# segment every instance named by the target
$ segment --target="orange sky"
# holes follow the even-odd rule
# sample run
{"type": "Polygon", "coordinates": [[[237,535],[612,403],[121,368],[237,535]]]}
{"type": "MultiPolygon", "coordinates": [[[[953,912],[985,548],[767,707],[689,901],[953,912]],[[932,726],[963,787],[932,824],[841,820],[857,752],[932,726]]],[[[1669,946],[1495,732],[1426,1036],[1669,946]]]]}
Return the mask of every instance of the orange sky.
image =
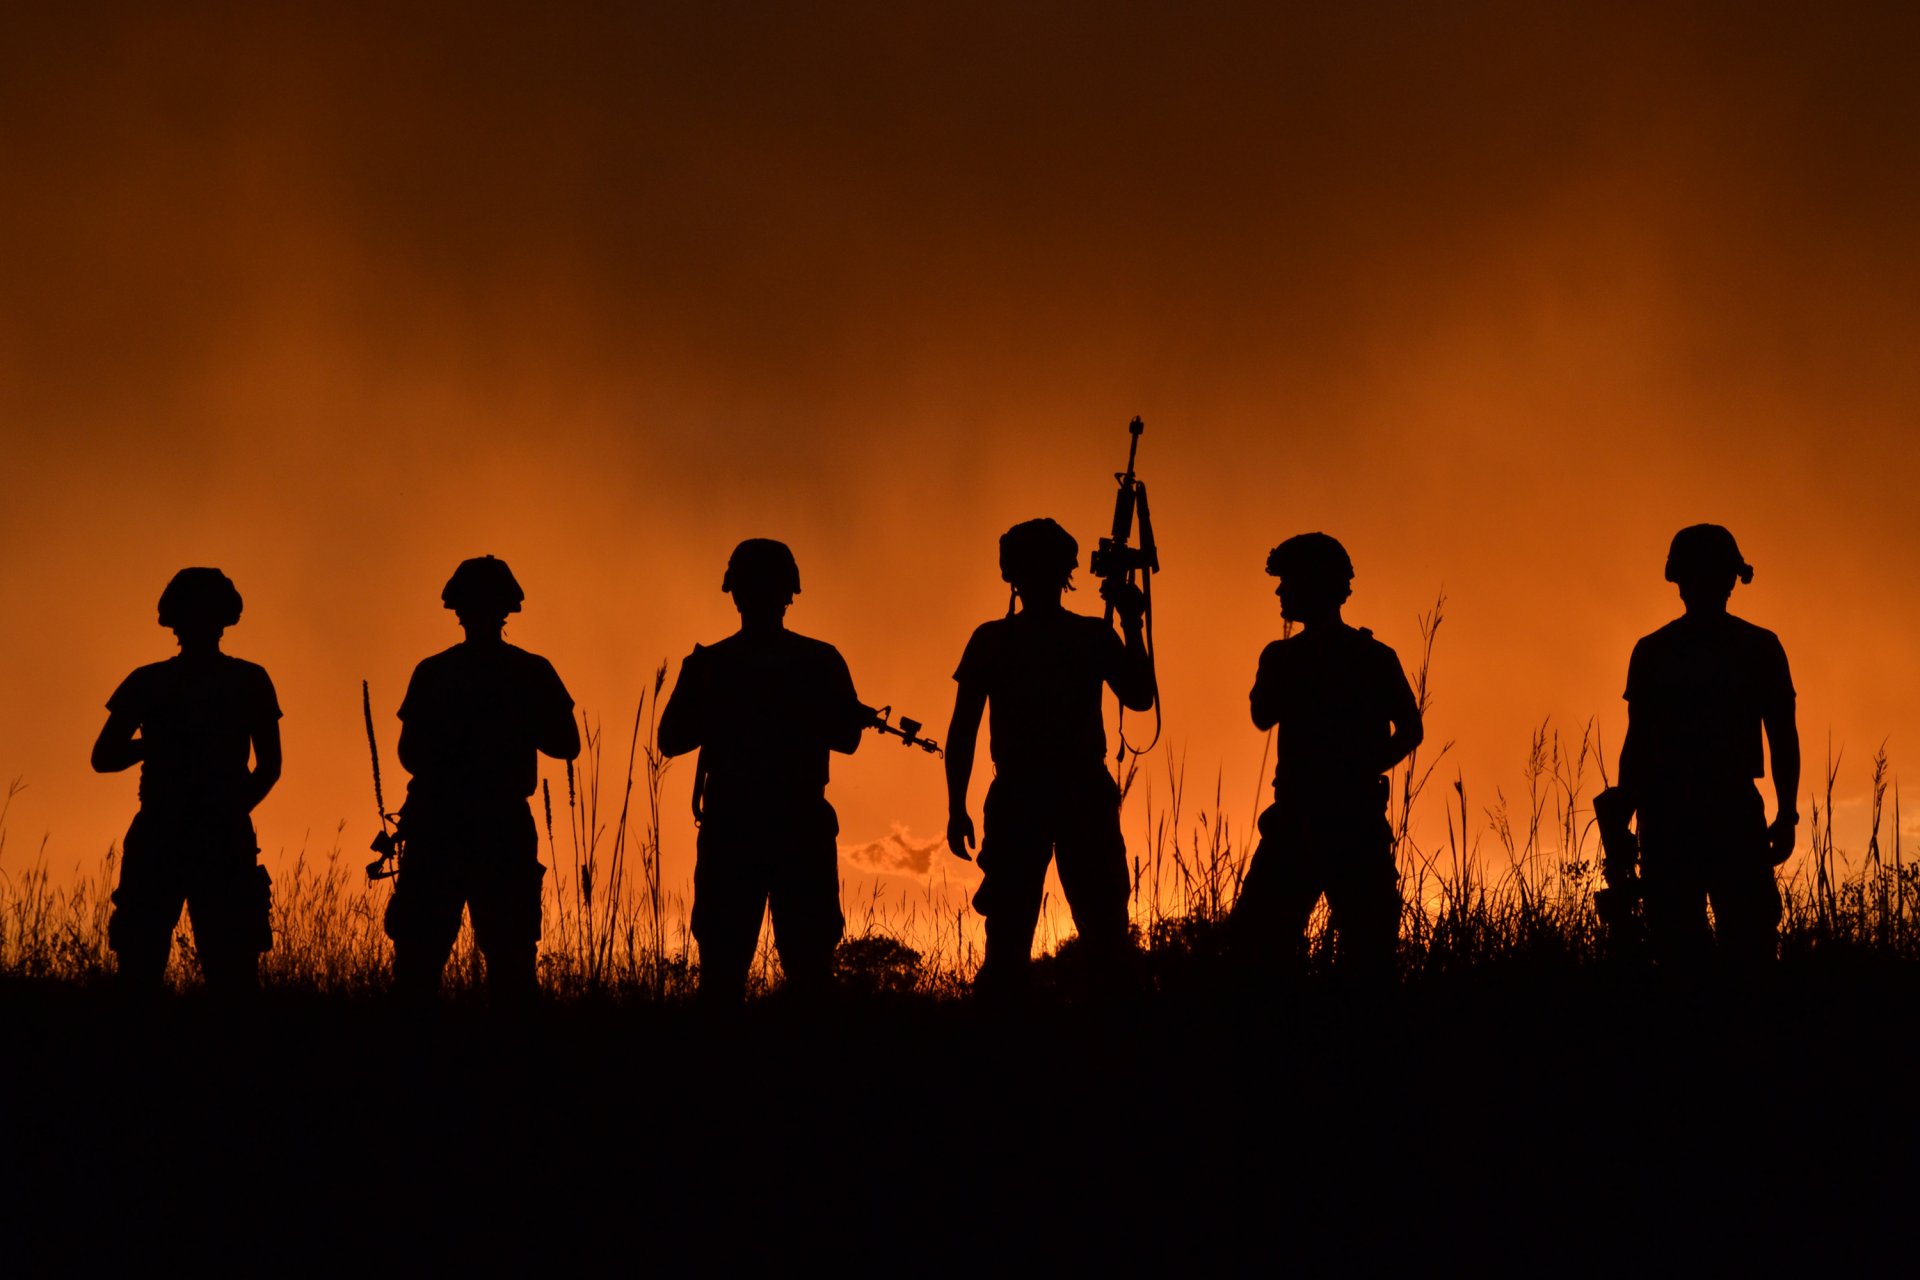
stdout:
{"type": "MultiPolygon", "coordinates": [[[[1810,763],[1844,742],[1852,798],[1882,737],[1898,764],[1919,748],[1912,431],[1920,406],[1920,94],[1913,85],[1920,20],[1896,10],[1714,8],[1413,5],[1234,15],[1219,6],[965,6],[673,7],[536,18],[517,6],[331,6],[273,17],[245,5],[0,14],[0,419],[6,487],[0,510],[0,778],[24,777],[2,870],[16,870],[45,831],[54,864],[91,863],[134,812],[133,780],[86,770],[107,695],[130,668],[173,651],[153,604],[174,568],[221,565],[248,602],[227,648],[269,667],[286,711],[287,778],[257,815],[269,854],[371,830],[357,682],[372,680],[385,738],[412,663],[458,638],[437,591],[459,558],[490,551],[510,561],[529,594],[509,637],[552,658],[578,700],[619,738],[655,665],[732,629],[720,568],[742,536],[788,539],[806,585],[789,621],[841,646],[861,692],[945,730],[953,666],[972,625],[1004,609],[994,539],[1012,521],[1052,513],[1091,545],[1136,412],[1166,570],[1157,583],[1168,742],[1207,793],[1218,770],[1237,826],[1249,815],[1261,745],[1243,711],[1256,653],[1279,630],[1264,551],[1285,534],[1319,527],[1345,540],[1360,571],[1348,616],[1410,655],[1417,613],[1447,591],[1430,736],[1453,741],[1472,796],[1514,785],[1532,725],[1595,716],[1617,746],[1631,642],[1678,611],[1659,568],[1673,529],[1703,519],[1730,524],[1759,573],[1733,607],[1782,634],[1794,666],[1810,763]]],[[[832,786],[847,842],[933,838],[945,822],[938,764],[872,738],[832,786]]],[[[668,828],[670,880],[690,870],[691,825],[668,828]]]]}

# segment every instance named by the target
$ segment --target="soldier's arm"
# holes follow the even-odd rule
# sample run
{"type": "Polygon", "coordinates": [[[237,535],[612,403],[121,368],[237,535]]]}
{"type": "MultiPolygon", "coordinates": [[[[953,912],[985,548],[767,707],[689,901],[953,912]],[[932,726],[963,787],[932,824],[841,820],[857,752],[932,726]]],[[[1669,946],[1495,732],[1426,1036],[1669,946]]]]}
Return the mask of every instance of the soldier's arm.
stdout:
{"type": "Polygon", "coordinates": [[[1391,733],[1385,749],[1385,758],[1378,772],[1387,773],[1412,754],[1424,740],[1424,726],[1418,703],[1396,657],[1387,659],[1394,687],[1392,696],[1393,708],[1390,713],[1391,733]]]}
{"type": "Polygon", "coordinates": [[[1641,757],[1642,753],[1637,736],[1631,702],[1628,711],[1628,722],[1621,748],[1618,766],[1618,786],[1630,798],[1636,797],[1642,770],[1641,757]]]}
{"type": "Polygon", "coordinates": [[[141,762],[144,756],[144,743],[134,735],[139,727],[138,717],[134,713],[112,710],[91,751],[91,767],[98,772],[107,773],[123,771],[141,762]]]}
{"type": "Polygon", "coordinates": [[[401,728],[397,746],[397,756],[403,768],[411,775],[418,777],[433,770],[441,736],[434,731],[431,712],[425,716],[408,714],[407,704],[403,703],[400,714],[401,728]]]}
{"type": "Polygon", "coordinates": [[[578,756],[581,749],[579,727],[574,715],[574,703],[557,674],[549,665],[548,670],[552,678],[552,687],[546,702],[543,721],[537,726],[536,747],[543,754],[555,759],[570,760],[578,756]]]}
{"type": "Polygon", "coordinates": [[[1643,781],[1642,775],[1645,769],[1643,734],[1637,731],[1634,713],[1635,692],[1641,687],[1640,664],[1641,646],[1637,644],[1630,659],[1625,698],[1628,704],[1628,721],[1619,756],[1617,786],[1626,796],[1625,816],[1621,820],[1623,824],[1630,819],[1637,808],[1638,789],[1643,781]]]}
{"type": "Polygon", "coordinates": [[[1795,698],[1784,650],[1779,650],[1778,655],[1779,669],[1775,688],[1762,711],[1762,722],[1767,738],[1776,802],[1776,814],[1770,829],[1770,845],[1775,866],[1783,862],[1793,853],[1798,820],[1797,799],[1801,770],[1801,753],[1797,728],[1795,698]]]}
{"type": "Polygon", "coordinates": [[[582,749],[578,726],[570,704],[563,709],[556,708],[536,744],[538,751],[554,759],[569,760],[576,758],[582,749]]]}
{"type": "Polygon", "coordinates": [[[968,794],[976,749],[978,732],[987,699],[985,686],[974,682],[963,681],[958,684],[954,707],[945,742],[945,769],[948,791],[949,816],[947,830],[948,847],[956,856],[971,860],[967,850],[975,844],[975,830],[968,808],[968,794]]]}
{"type": "Polygon", "coordinates": [[[694,651],[684,660],[657,726],[657,743],[664,756],[674,757],[699,749],[704,742],[702,685],[704,681],[702,647],[696,644],[694,651]]]}
{"type": "Polygon", "coordinates": [[[1143,637],[1144,596],[1138,589],[1116,579],[1103,584],[1101,594],[1114,608],[1121,623],[1123,640],[1120,656],[1108,678],[1108,682],[1125,708],[1140,712],[1152,709],[1156,695],[1154,668],[1143,637]]]}
{"type": "Polygon", "coordinates": [[[1797,818],[1797,795],[1802,765],[1795,708],[1791,700],[1763,717],[1769,748],[1778,815],[1797,818]]]}
{"type": "Polygon", "coordinates": [[[866,725],[871,722],[870,709],[859,701],[846,662],[836,652],[834,678],[830,686],[827,732],[827,744],[832,751],[851,755],[861,743],[866,725]]]}
{"type": "Polygon", "coordinates": [[[259,804],[277,783],[282,774],[283,764],[281,736],[277,717],[270,717],[254,729],[251,734],[254,764],[249,776],[250,780],[248,807],[250,811],[259,804]]]}
{"type": "Polygon", "coordinates": [[[1279,717],[1273,668],[1275,645],[1269,645],[1262,653],[1258,665],[1255,682],[1249,696],[1251,716],[1254,726],[1263,732],[1271,729],[1278,723],[1279,717]]]}
{"type": "Polygon", "coordinates": [[[423,733],[403,718],[397,749],[398,758],[403,768],[411,775],[419,776],[426,765],[427,750],[423,741],[423,733]]]}
{"type": "MultiPolygon", "coordinates": [[[[409,681],[408,687],[397,713],[401,726],[396,752],[401,765],[411,776],[418,777],[431,766],[433,751],[432,734],[419,723],[426,695],[422,688],[421,670],[418,666],[409,681]]],[[[431,723],[432,715],[429,707],[426,717],[431,723]]]]}

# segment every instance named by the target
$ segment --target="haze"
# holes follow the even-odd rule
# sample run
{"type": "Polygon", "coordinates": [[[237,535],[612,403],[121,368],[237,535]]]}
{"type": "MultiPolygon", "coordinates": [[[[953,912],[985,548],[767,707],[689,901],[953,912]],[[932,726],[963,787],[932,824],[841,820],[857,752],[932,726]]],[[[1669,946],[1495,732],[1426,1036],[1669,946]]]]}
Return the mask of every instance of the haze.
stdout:
{"type": "MultiPolygon", "coordinates": [[[[437,592],[461,557],[503,556],[528,590],[508,638],[551,657],[622,767],[633,706],[658,663],[733,629],[719,581],[727,550],[747,535],[789,540],[804,577],[791,625],[840,645],[862,695],[945,729],[953,667],[972,626],[1005,610],[994,541],[1014,520],[1051,513],[1090,546],[1104,524],[1131,414],[1147,419],[1141,461],[1163,546],[1156,596],[1168,753],[1210,799],[1216,772],[1237,828],[1252,816],[1261,744],[1244,711],[1256,653],[1280,628],[1263,557],[1286,534],[1322,528],[1346,541],[1360,573],[1348,615],[1414,660],[1417,616],[1446,591],[1429,738],[1452,742],[1474,807],[1515,784],[1533,726],[1594,718],[1615,752],[1631,642],[1679,611],[1660,565],[1673,530],[1703,519],[1729,524],[1758,573],[1733,609],[1780,632],[1792,659],[1812,779],[1828,736],[1847,752],[1841,843],[1863,846],[1865,760],[1884,738],[1898,766],[1916,747],[1913,449],[1920,328],[1920,20],[1904,8],[1421,6],[869,6],[389,6],[13,7],[0,16],[0,419],[7,484],[0,508],[0,780],[19,777],[4,870],[30,862],[43,831],[54,868],[93,864],[135,811],[133,777],[96,777],[85,763],[109,693],[130,668],[174,652],[153,605],[175,568],[220,565],[247,600],[226,647],[271,671],[285,711],[287,777],[256,815],[269,862],[373,831],[358,681],[371,680],[396,793],[392,715],[414,662],[459,638],[437,592]]],[[[846,842],[918,872],[946,817],[938,763],[871,737],[831,786],[846,842]]],[[[668,878],[691,873],[686,768],[669,781],[668,878]]]]}

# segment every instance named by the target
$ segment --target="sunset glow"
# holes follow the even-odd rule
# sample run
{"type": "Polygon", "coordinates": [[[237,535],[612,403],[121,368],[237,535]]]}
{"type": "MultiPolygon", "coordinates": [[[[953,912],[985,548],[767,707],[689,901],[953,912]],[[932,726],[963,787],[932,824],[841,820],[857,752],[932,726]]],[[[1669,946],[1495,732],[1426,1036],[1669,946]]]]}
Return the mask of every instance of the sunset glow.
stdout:
{"type": "MultiPolygon", "coordinates": [[[[551,658],[620,771],[635,705],[657,668],[736,626],[719,581],[729,548],[749,535],[787,540],[804,580],[789,625],[840,647],[862,698],[943,729],[971,627],[1006,610],[994,541],[1015,520],[1054,515],[1089,549],[1104,527],[1134,413],[1165,566],[1154,587],[1166,733],[1124,815],[1132,841],[1175,770],[1244,831],[1260,798],[1262,739],[1246,716],[1256,654],[1281,628],[1263,558],[1287,534],[1322,528],[1346,542],[1359,574],[1346,616],[1416,661],[1419,616],[1444,592],[1428,743],[1450,743],[1473,817],[1515,783],[1542,720],[1619,747],[1631,644],[1680,610],[1660,565],[1674,530],[1700,520],[1728,524],[1758,572],[1732,609],[1780,634],[1792,662],[1811,785],[1842,749],[1840,843],[1864,846],[1866,761],[1884,739],[1896,767],[1920,751],[1912,449],[1920,408],[1920,147],[1911,16],[1671,18],[1657,5],[1589,27],[1533,7],[1212,19],[1052,6],[989,31],[963,6],[720,19],[710,12],[466,24],[365,12],[349,35],[312,15],[23,12],[1,17],[0,154],[10,195],[0,203],[0,415],[8,500],[1,506],[0,781],[22,777],[1,868],[91,869],[135,811],[132,777],[91,774],[87,749],[124,674],[174,652],[154,602],[181,565],[224,568],[247,604],[225,647],[271,671],[285,714],[286,778],[255,815],[269,867],[339,845],[355,858],[376,827],[358,692],[368,679],[392,775],[393,714],[415,661],[459,639],[438,590],[458,560],[489,552],[509,561],[528,596],[508,638],[551,658]]],[[[833,768],[850,896],[963,892],[975,873],[946,854],[939,763],[877,736],[833,768]]],[[[689,768],[667,783],[666,878],[680,892],[692,871],[689,768]]],[[[1415,825],[1443,841],[1437,807],[1415,825]]]]}

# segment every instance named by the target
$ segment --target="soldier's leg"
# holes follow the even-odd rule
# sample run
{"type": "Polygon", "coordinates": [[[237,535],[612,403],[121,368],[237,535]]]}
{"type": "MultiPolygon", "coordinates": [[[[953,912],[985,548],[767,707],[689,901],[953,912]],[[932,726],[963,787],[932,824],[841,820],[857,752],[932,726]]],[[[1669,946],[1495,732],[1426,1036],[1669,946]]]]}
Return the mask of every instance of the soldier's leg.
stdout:
{"type": "Polygon", "coordinates": [[[120,879],[111,897],[113,908],[108,924],[108,942],[116,957],[116,981],[129,992],[156,993],[163,984],[175,928],[187,896],[185,880],[180,870],[187,852],[145,815],[136,817],[123,843],[120,879]]]}
{"type": "Polygon", "coordinates": [[[1336,932],[1339,964],[1350,976],[1370,985],[1386,985],[1393,977],[1402,903],[1392,848],[1392,831],[1383,818],[1361,820],[1350,838],[1339,842],[1327,891],[1332,927],[1336,932]]]}
{"type": "Polygon", "coordinates": [[[1765,971],[1778,957],[1778,926],[1783,908],[1772,863],[1763,803],[1756,788],[1746,787],[1728,793],[1716,822],[1719,837],[1708,866],[1707,889],[1712,907],[1715,937],[1722,962],[1735,971],[1765,971]]]}
{"type": "Polygon", "coordinates": [[[1119,815],[1119,793],[1113,781],[1103,770],[1063,796],[1055,853],[1061,882],[1079,937],[1104,980],[1125,978],[1133,952],[1128,910],[1131,885],[1119,815]]]}
{"type": "Polygon", "coordinates": [[[488,988],[496,1004],[527,1004],[538,995],[537,950],[542,933],[541,892],[546,868],[531,856],[489,866],[473,877],[468,905],[476,940],[484,958],[488,988]]]}
{"type": "Polygon", "coordinates": [[[266,869],[253,860],[251,848],[243,858],[237,855],[208,866],[195,876],[190,887],[188,906],[195,946],[203,976],[210,990],[229,995],[245,995],[258,990],[259,955],[271,948],[271,881],[266,869]]]}
{"type": "Polygon", "coordinates": [[[789,989],[796,995],[816,995],[831,987],[833,956],[845,929],[840,902],[837,848],[838,818],[824,799],[816,809],[795,815],[787,848],[774,864],[770,881],[769,905],[776,946],[789,989]]]}
{"type": "Polygon", "coordinates": [[[468,906],[476,941],[484,957],[488,988],[496,1004],[527,1004],[538,994],[537,951],[542,932],[542,884],[547,870],[538,860],[538,835],[529,809],[505,817],[483,836],[477,834],[468,852],[473,856],[468,906]]]}
{"type": "Polygon", "coordinates": [[[974,908],[986,919],[986,951],[974,985],[984,992],[1014,992],[1023,987],[1030,971],[1032,946],[1043,898],[1046,869],[1052,858],[1053,834],[1047,809],[1038,799],[1026,796],[999,778],[990,787],[984,808],[984,828],[977,861],[984,877],[972,900],[974,908]]]}
{"type": "Polygon", "coordinates": [[[1716,938],[1724,960],[1733,969],[1764,970],[1778,958],[1778,926],[1782,912],[1782,903],[1772,865],[1729,870],[1716,877],[1709,888],[1716,938]]]}
{"type": "Polygon", "coordinates": [[[1643,837],[1641,884],[1649,939],[1656,964],[1671,974],[1694,975],[1702,971],[1711,959],[1712,937],[1706,914],[1707,897],[1704,879],[1690,854],[1643,837]]]}
{"type": "Polygon", "coordinates": [[[1304,831],[1290,824],[1278,805],[1265,809],[1258,822],[1261,838],[1254,851],[1230,914],[1228,943],[1234,965],[1244,976],[1274,979],[1299,969],[1305,958],[1306,929],[1323,888],[1316,859],[1311,856],[1304,831]]]}
{"type": "Polygon", "coordinates": [[[1637,811],[1641,850],[1641,885],[1649,945],[1656,965],[1671,975],[1697,976],[1709,966],[1714,945],[1707,917],[1706,878],[1714,848],[1726,838],[1716,825],[1725,817],[1713,794],[1702,794],[1698,788],[1683,792],[1664,792],[1642,797],[1637,811]]]}
{"type": "Polygon", "coordinates": [[[764,850],[757,847],[768,836],[749,830],[729,829],[710,814],[698,835],[690,927],[700,952],[698,996],[703,1003],[729,1005],[743,1000],[769,895],[764,869],[764,850]]]}
{"type": "Polygon", "coordinates": [[[408,999],[429,1000],[438,995],[444,969],[458,935],[467,890],[457,864],[457,852],[417,837],[411,838],[384,915],[384,929],[394,946],[394,990],[408,999]]]}

